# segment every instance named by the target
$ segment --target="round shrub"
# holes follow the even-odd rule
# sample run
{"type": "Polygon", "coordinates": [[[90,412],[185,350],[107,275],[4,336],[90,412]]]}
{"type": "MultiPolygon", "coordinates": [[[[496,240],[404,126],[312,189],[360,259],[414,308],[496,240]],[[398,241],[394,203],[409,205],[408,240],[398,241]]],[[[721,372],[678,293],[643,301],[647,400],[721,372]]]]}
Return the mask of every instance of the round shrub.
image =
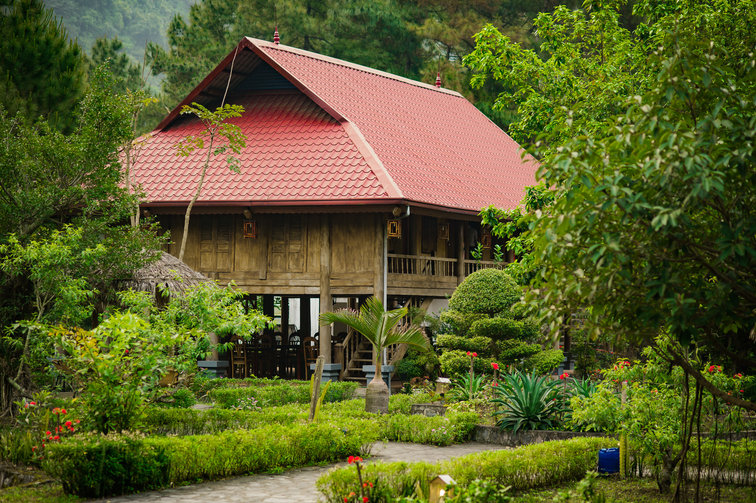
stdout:
{"type": "Polygon", "coordinates": [[[500,363],[509,364],[518,364],[522,360],[537,354],[543,350],[539,344],[531,344],[515,339],[507,339],[497,342],[498,356],[500,363]]]}
{"type": "Polygon", "coordinates": [[[528,358],[525,362],[525,367],[540,375],[553,373],[564,360],[564,354],[562,350],[556,349],[552,349],[542,351],[528,358]]]}
{"type": "Polygon", "coordinates": [[[465,335],[468,331],[473,323],[482,319],[488,318],[488,315],[484,313],[464,313],[453,310],[449,310],[441,313],[439,317],[442,323],[446,324],[456,335],[465,335]]]}
{"type": "Polygon", "coordinates": [[[450,309],[464,313],[485,313],[491,315],[508,311],[513,304],[521,299],[522,292],[521,288],[509,274],[497,269],[482,269],[471,274],[457,287],[449,302],[450,309]]]}
{"type": "Polygon", "coordinates": [[[416,361],[405,358],[398,363],[396,367],[396,374],[397,378],[403,381],[408,381],[413,378],[417,377],[421,377],[425,375],[423,369],[416,361]]]}
{"type": "Polygon", "coordinates": [[[493,342],[490,338],[478,336],[479,337],[465,337],[447,334],[439,334],[437,337],[437,345],[445,350],[453,350],[474,351],[482,354],[490,352],[493,342]]]}
{"type": "Polygon", "coordinates": [[[495,317],[497,318],[488,318],[475,321],[471,326],[469,332],[470,336],[480,336],[489,338],[494,340],[511,339],[522,339],[525,333],[523,322],[507,318],[495,317]]]}
{"type": "MultiPolygon", "coordinates": [[[[443,374],[449,377],[453,377],[468,373],[470,368],[470,358],[465,351],[457,350],[451,350],[445,352],[440,356],[441,368],[443,374]]],[[[491,372],[491,358],[478,357],[473,359],[473,363],[476,374],[491,372]]]]}

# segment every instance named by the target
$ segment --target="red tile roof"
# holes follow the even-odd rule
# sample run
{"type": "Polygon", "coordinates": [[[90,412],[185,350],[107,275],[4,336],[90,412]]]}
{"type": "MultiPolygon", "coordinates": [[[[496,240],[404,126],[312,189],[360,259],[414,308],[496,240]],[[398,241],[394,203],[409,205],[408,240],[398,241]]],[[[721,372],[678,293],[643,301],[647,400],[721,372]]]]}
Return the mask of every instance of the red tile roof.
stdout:
{"type": "MultiPolygon", "coordinates": [[[[245,37],[230,55],[181,104],[196,101],[210,107],[217,106],[227,84],[230,64],[234,65],[227,101],[245,106],[244,117],[231,121],[239,125],[247,137],[247,145],[240,157],[241,173],[231,172],[220,155],[213,161],[197,204],[351,204],[407,202],[472,213],[489,204],[512,208],[523,198],[525,186],[534,184],[537,165],[529,156],[524,162],[518,145],[458,93],[294,48],[245,37]]],[[[200,131],[198,121],[178,116],[181,105],[170,114],[146,140],[134,169],[134,176],[154,203],[185,205],[193,195],[201,166],[200,153],[186,158],[175,156],[175,145],[181,137],[200,131]]]]}

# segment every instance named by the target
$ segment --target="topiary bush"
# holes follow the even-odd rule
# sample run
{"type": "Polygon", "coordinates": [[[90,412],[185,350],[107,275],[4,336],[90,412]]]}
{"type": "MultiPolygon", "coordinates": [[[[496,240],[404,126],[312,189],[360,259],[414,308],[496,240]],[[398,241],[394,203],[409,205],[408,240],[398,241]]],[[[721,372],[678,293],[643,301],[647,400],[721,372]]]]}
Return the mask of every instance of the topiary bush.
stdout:
{"type": "Polygon", "coordinates": [[[424,370],[416,361],[405,358],[398,363],[396,367],[395,374],[397,378],[403,381],[408,381],[413,378],[425,376],[424,370]]]}
{"type": "Polygon", "coordinates": [[[470,326],[469,335],[475,337],[486,337],[494,340],[511,339],[523,339],[526,334],[524,327],[524,322],[507,318],[498,317],[477,320],[470,326]]]}
{"type": "Polygon", "coordinates": [[[484,313],[464,313],[457,311],[448,310],[442,312],[439,317],[441,321],[457,335],[465,335],[473,324],[474,323],[479,320],[488,318],[488,315],[484,313]]]}
{"type": "Polygon", "coordinates": [[[562,350],[556,349],[552,349],[539,352],[526,359],[524,367],[540,375],[549,374],[556,370],[564,360],[564,354],[562,350]]]}
{"type": "Polygon", "coordinates": [[[542,351],[542,347],[538,344],[530,344],[520,340],[512,339],[500,340],[496,343],[498,351],[497,356],[500,363],[509,364],[519,364],[523,360],[537,354],[542,351]]]}
{"type": "MultiPolygon", "coordinates": [[[[443,374],[449,377],[455,377],[469,372],[470,366],[470,358],[465,351],[457,350],[450,350],[442,353],[440,357],[441,367],[443,374]]],[[[491,366],[492,358],[478,357],[473,359],[473,363],[476,374],[487,373],[492,373],[492,368],[491,366]]]]}
{"type": "Polygon", "coordinates": [[[437,346],[446,350],[451,350],[474,351],[482,354],[490,352],[494,342],[489,337],[465,337],[447,334],[441,334],[437,336],[437,346]]]}
{"type": "Polygon", "coordinates": [[[462,313],[483,313],[491,316],[508,311],[513,304],[519,301],[522,295],[522,289],[508,273],[497,269],[482,269],[471,274],[457,287],[449,302],[450,309],[462,313]]]}

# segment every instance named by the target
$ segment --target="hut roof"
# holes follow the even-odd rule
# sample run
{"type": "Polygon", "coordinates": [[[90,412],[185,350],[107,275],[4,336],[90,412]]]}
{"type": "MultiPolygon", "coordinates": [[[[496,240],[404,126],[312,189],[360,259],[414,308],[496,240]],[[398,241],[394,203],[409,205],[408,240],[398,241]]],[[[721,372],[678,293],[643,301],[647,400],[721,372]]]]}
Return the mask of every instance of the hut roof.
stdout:
{"type": "Polygon", "coordinates": [[[194,286],[211,281],[208,277],[194,270],[174,256],[163,251],[160,258],[156,261],[144,266],[133,273],[132,278],[126,282],[125,287],[140,291],[146,291],[156,294],[158,287],[162,290],[167,289],[169,293],[182,293],[194,286]]]}

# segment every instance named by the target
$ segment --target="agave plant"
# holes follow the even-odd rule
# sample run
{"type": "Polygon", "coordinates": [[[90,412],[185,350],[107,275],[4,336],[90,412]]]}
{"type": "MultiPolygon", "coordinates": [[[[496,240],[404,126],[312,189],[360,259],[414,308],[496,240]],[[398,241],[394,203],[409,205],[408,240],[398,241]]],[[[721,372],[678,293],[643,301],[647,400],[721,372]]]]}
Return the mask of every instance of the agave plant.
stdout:
{"type": "Polygon", "coordinates": [[[471,400],[477,398],[478,396],[483,390],[485,386],[484,381],[484,375],[479,375],[477,376],[466,374],[453,381],[453,393],[455,397],[460,400],[471,400]]]}
{"type": "Polygon", "coordinates": [[[564,404],[560,398],[561,392],[561,386],[559,380],[553,380],[545,376],[539,376],[534,373],[526,374],[518,371],[511,374],[502,375],[497,390],[498,397],[491,401],[500,407],[494,414],[498,416],[497,425],[503,430],[511,430],[515,433],[521,429],[527,430],[547,429],[555,426],[564,411],[564,404]]]}
{"type": "Polygon", "coordinates": [[[579,396],[587,398],[596,392],[597,388],[595,383],[589,379],[582,380],[576,380],[572,381],[571,396],[579,396]]]}

